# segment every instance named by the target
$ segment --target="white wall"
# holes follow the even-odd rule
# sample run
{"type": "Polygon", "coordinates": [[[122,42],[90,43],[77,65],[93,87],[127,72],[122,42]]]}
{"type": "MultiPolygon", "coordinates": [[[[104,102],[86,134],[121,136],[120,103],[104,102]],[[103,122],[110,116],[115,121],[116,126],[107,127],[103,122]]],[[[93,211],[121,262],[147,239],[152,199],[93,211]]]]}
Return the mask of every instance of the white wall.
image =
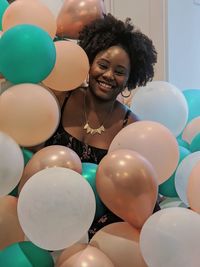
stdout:
{"type": "Polygon", "coordinates": [[[132,21],[141,31],[152,39],[158,53],[158,61],[155,67],[155,73],[154,80],[166,80],[166,71],[165,66],[166,68],[165,57],[166,59],[165,50],[165,31],[165,0],[108,0],[104,0],[106,5],[107,12],[111,12],[114,15],[120,19],[124,20],[127,17],[131,17],[132,21]]]}
{"type": "Polygon", "coordinates": [[[193,0],[168,0],[168,81],[172,83],[178,87],[182,90],[192,88],[196,88],[200,89],[200,5],[195,5],[193,0]]]}

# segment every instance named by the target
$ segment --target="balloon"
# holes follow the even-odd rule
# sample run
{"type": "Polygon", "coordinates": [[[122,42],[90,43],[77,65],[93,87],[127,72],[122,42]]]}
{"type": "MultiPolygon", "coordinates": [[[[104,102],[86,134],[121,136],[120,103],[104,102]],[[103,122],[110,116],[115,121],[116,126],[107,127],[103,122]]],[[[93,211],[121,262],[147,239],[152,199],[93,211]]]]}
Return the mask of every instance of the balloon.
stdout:
{"type": "Polygon", "coordinates": [[[177,139],[178,145],[186,148],[186,149],[190,150],[190,145],[185,141],[181,139],[183,138],[180,137],[178,138],[177,139]]]}
{"type": "Polygon", "coordinates": [[[192,140],[190,146],[191,153],[192,152],[200,151],[200,133],[198,133],[192,140]]]}
{"type": "Polygon", "coordinates": [[[174,85],[164,81],[153,81],[148,83],[145,87],[142,87],[137,91],[132,100],[131,106],[131,110],[142,120],[147,120],[156,121],[164,125],[177,137],[183,130],[187,122],[188,116],[188,106],[185,98],[182,92],[176,87],[174,85]]]}
{"type": "Polygon", "coordinates": [[[84,178],[88,181],[93,190],[95,196],[96,202],[96,208],[95,219],[98,219],[105,214],[107,209],[106,208],[100,198],[97,192],[96,187],[96,173],[98,166],[97,164],[85,162],[83,163],[82,164],[82,174],[84,178]]]}
{"type": "Polygon", "coordinates": [[[187,206],[179,199],[181,198],[175,197],[168,197],[163,200],[164,201],[159,202],[160,208],[163,209],[174,207],[182,207],[187,208],[187,206]]]}
{"type": "Polygon", "coordinates": [[[72,266],[80,267],[84,266],[84,265],[88,267],[103,267],[101,266],[108,267],[114,267],[114,266],[110,259],[100,250],[96,248],[91,246],[87,246],[85,249],[75,254],[68,259],[64,261],[64,263],[59,267],[74,267],[72,266]]]}
{"type": "Polygon", "coordinates": [[[108,208],[114,213],[137,228],[141,228],[145,220],[152,214],[157,198],[157,192],[158,188],[157,181],[157,176],[152,166],[145,158],[135,151],[121,149],[109,153],[102,159],[97,170],[96,179],[96,183],[97,191],[101,199],[108,208]]]}
{"type": "Polygon", "coordinates": [[[69,41],[55,41],[56,53],[57,56],[56,61],[54,68],[50,74],[43,82],[47,86],[53,89],[60,91],[65,91],[69,90],[74,89],[81,85],[87,77],[89,69],[89,61],[87,56],[84,50],[78,45],[73,42],[69,41]]]}
{"type": "Polygon", "coordinates": [[[200,196],[199,192],[200,184],[199,176],[200,166],[200,161],[198,161],[194,166],[192,170],[191,171],[188,181],[187,190],[187,195],[189,204],[192,210],[196,211],[196,212],[200,213],[200,196]]]}
{"type": "MultiPolygon", "coordinates": [[[[0,250],[4,249],[5,248],[13,243],[21,241],[25,240],[24,239],[24,234],[19,223],[19,221],[17,215],[17,198],[16,198],[12,196],[3,196],[5,197],[0,197],[0,250]]],[[[0,264],[0,266],[6,266],[4,265],[0,264]]]]}
{"type": "Polygon", "coordinates": [[[55,267],[57,267],[61,265],[62,265],[62,264],[65,260],[69,258],[75,254],[85,249],[89,245],[85,244],[77,244],[79,243],[75,244],[63,250],[56,261],[56,263],[55,267]]]}
{"type": "Polygon", "coordinates": [[[26,165],[32,157],[33,157],[34,153],[27,149],[23,148],[22,147],[22,151],[24,159],[24,164],[26,165]]]}
{"type": "Polygon", "coordinates": [[[71,246],[66,249],[63,250],[59,250],[51,252],[52,258],[53,256],[54,261],[56,264],[56,266],[60,264],[63,259],[65,260],[65,254],[68,251],[71,251],[71,248],[74,247],[81,247],[81,249],[86,247],[88,243],[89,239],[88,241],[88,233],[86,233],[77,243],[71,246]],[[65,253],[63,252],[65,251],[65,253]],[[62,253],[62,257],[61,255],[62,253]],[[61,262],[60,260],[61,258],[61,262]]]}
{"type": "Polygon", "coordinates": [[[56,0],[58,1],[52,0],[41,0],[39,1],[46,5],[51,11],[54,15],[56,18],[58,14],[62,7],[64,0],[56,0]]]}
{"type": "Polygon", "coordinates": [[[0,30],[2,30],[2,18],[5,12],[9,5],[8,1],[4,0],[0,0],[0,30]]]}
{"type": "MultiPolygon", "coordinates": [[[[176,170],[175,171],[171,177],[159,186],[159,193],[163,195],[163,196],[170,197],[177,197],[178,195],[175,188],[175,182],[174,182],[176,170]]],[[[180,155],[179,164],[184,158],[190,154],[190,151],[184,147],[179,146],[179,151],[180,155]]]]}
{"type": "Polygon", "coordinates": [[[198,117],[194,119],[189,122],[186,126],[182,134],[182,139],[189,143],[190,145],[191,143],[193,138],[199,133],[200,133],[200,117],[198,117]]]}
{"type": "Polygon", "coordinates": [[[52,167],[63,167],[74,170],[75,171],[81,174],[82,170],[81,160],[80,159],[78,155],[71,149],[67,147],[63,146],[55,145],[51,145],[53,146],[48,146],[42,149],[35,153],[31,160],[29,161],[24,170],[19,186],[19,193],[24,185],[30,177],[41,170],[52,167]]]}
{"type": "Polygon", "coordinates": [[[23,0],[19,0],[17,1],[16,1],[11,5],[7,8],[3,16],[2,23],[3,30],[6,31],[12,27],[17,25],[20,24],[30,24],[35,25],[41,28],[45,31],[53,38],[55,37],[57,27],[55,18],[51,11],[43,4],[39,1],[36,0],[32,1],[23,0]]]}
{"type": "Polygon", "coordinates": [[[194,152],[185,157],[182,161],[177,168],[175,175],[175,187],[179,197],[187,206],[189,206],[186,193],[188,184],[188,180],[192,170],[195,165],[199,160],[200,162],[200,152],[194,152]]]}
{"type": "Polygon", "coordinates": [[[16,186],[19,182],[21,178],[23,171],[24,165],[24,161],[22,153],[20,148],[16,142],[9,136],[2,132],[0,132],[0,196],[3,196],[9,194],[16,186]]]}
{"type": "Polygon", "coordinates": [[[0,266],[13,267],[31,267],[35,266],[40,267],[53,267],[54,265],[53,260],[51,254],[47,251],[40,248],[36,246],[33,243],[25,241],[27,242],[23,242],[15,243],[9,246],[2,251],[0,253],[0,266]]]}
{"type": "Polygon", "coordinates": [[[131,227],[128,223],[124,222],[120,222],[118,223],[114,223],[106,226],[99,230],[93,237],[90,242],[91,245],[96,247],[106,254],[110,258],[115,267],[127,266],[125,267],[147,267],[142,257],[139,247],[139,232],[135,228],[131,227]]]}
{"type": "Polygon", "coordinates": [[[186,89],[188,90],[184,90],[183,93],[186,99],[188,106],[189,115],[188,113],[188,119],[187,123],[188,123],[195,118],[200,116],[199,104],[200,100],[200,90],[194,89],[186,89]]]}
{"type": "Polygon", "coordinates": [[[178,164],[179,158],[179,153],[178,144],[175,137],[173,135],[165,126],[157,122],[149,121],[138,121],[131,124],[122,129],[114,138],[109,148],[109,153],[117,149],[130,149],[135,151],[139,153],[147,159],[152,165],[155,169],[158,175],[159,184],[163,183],[166,180],[172,175],[176,168],[178,164]]]}
{"type": "Polygon", "coordinates": [[[4,33],[0,39],[0,51],[2,51],[0,59],[0,71],[6,79],[15,84],[24,83],[38,83],[46,78],[54,67],[56,56],[56,52],[53,40],[51,38],[47,32],[35,25],[22,24],[13,27],[9,29],[4,33]]]}
{"type": "Polygon", "coordinates": [[[93,192],[90,186],[81,175],[74,171],[66,168],[55,167],[42,170],[33,175],[25,184],[20,193],[18,203],[18,215],[21,226],[26,236],[35,244],[47,250],[61,250],[77,242],[88,230],[93,220],[95,212],[95,200],[93,192]]]}
{"type": "Polygon", "coordinates": [[[63,5],[58,15],[57,20],[57,35],[60,36],[66,36],[73,39],[77,39],[79,35],[79,33],[83,28],[84,26],[88,24],[94,20],[99,18],[103,18],[105,13],[105,9],[104,2],[101,0],[64,0],[63,5]]]}
{"type": "Polygon", "coordinates": [[[0,129],[10,135],[20,145],[26,147],[35,145],[40,144],[45,141],[53,134],[57,127],[59,123],[60,117],[60,108],[56,98],[52,93],[43,87],[39,85],[33,84],[22,84],[13,86],[7,90],[1,95],[0,114],[0,129]]]}
{"type": "Polygon", "coordinates": [[[140,238],[140,244],[141,252],[148,266],[157,267],[186,267],[190,266],[197,267],[199,266],[200,256],[199,250],[200,242],[200,215],[188,209],[179,207],[174,207],[161,210],[153,214],[145,223],[141,231],[140,238]]]}

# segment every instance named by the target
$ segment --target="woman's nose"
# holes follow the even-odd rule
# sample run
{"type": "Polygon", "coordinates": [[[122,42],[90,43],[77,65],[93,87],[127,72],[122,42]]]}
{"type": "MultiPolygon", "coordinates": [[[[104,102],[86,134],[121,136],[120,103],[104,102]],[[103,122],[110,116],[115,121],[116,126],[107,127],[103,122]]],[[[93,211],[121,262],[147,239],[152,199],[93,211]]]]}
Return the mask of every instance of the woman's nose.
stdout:
{"type": "Polygon", "coordinates": [[[114,74],[112,70],[110,69],[106,70],[103,74],[103,78],[104,77],[109,80],[113,80],[114,78],[114,74]]]}

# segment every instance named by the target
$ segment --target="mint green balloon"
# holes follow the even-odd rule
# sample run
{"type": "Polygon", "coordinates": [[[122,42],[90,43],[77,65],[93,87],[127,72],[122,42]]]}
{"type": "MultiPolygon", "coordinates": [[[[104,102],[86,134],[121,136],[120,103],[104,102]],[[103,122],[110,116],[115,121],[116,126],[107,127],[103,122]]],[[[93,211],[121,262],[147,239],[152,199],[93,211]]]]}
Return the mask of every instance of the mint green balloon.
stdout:
{"type": "Polygon", "coordinates": [[[47,251],[38,247],[32,243],[28,241],[24,241],[24,242],[15,243],[7,247],[0,252],[0,266],[4,267],[53,267],[54,265],[53,259],[50,253],[47,251]]]}
{"type": "Polygon", "coordinates": [[[190,146],[190,151],[193,152],[200,151],[200,133],[198,134],[193,138],[191,143],[190,146]]]}
{"type": "Polygon", "coordinates": [[[2,30],[2,21],[3,15],[5,11],[9,5],[9,3],[5,0],[0,0],[0,30],[2,30]]]}
{"type": "Polygon", "coordinates": [[[22,151],[24,159],[24,164],[26,165],[30,159],[31,159],[34,154],[34,153],[27,149],[23,148],[22,147],[22,151]]]}
{"type": "Polygon", "coordinates": [[[190,150],[190,146],[189,143],[187,143],[184,139],[183,141],[181,137],[179,137],[178,136],[177,141],[179,145],[180,146],[184,147],[189,150],[190,150]]]}
{"type": "Polygon", "coordinates": [[[45,79],[49,75],[53,68],[55,64],[56,56],[56,51],[55,46],[53,41],[47,32],[40,28],[34,25],[26,24],[22,24],[13,27],[9,29],[4,33],[0,39],[0,71],[6,79],[14,84],[25,83],[38,83],[45,79]]]}
{"type": "MultiPolygon", "coordinates": [[[[160,185],[159,186],[159,193],[163,195],[163,196],[170,197],[178,197],[178,195],[175,188],[175,181],[174,183],[175,175],[176,171],[175,171],[170,178],[160,185]]],[[[188,149],[179,145],[179,150],[180,156],[178,166],[182,160],[191,153],[188,149]]]]}
{"type": "Polygon", "coordinates": [[[87,163],[82,163],[82,175],[89,183],[93,190],[95,196],[96,202],[96,208],[95,219],[98,219],[106,213],[106,208],[102,202],[97,192],[96,187],[96,172],[98,167],[99,166],[93,163],[89,163],[85,162],[87,163]]]}

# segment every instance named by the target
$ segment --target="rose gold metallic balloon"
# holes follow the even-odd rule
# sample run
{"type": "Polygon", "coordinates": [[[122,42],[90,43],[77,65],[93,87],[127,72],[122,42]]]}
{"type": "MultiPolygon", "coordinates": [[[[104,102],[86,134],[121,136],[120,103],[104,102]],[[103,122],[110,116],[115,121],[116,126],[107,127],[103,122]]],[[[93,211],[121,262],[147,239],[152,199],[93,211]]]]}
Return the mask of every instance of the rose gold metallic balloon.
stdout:
{"type": "Polygon", "coordinates": [[[5,197],[0,197],[0,250],[1,250],[10,245],[16,242],[24,241],[24,236],[25,236],[20,225],[17,214],[17,198],[12,196],[3,196],[5,197]]]}
{"type": "Polygon", "coordinates": [[[131,150],[121,149],[109,153],[102,159],[97,170],[96,177],[96,187],[101,199],[108,208],[117,215],[137,228],[141,228],[145,221],[152,214],[156,201],[158,188],[157,175],[151,164],[142,156],[138,153],[131,150]]]}
{"type": "Polygon", "coordinates": [[[65,261],[58,265],[55,266],[59,267],[75,267],[73,266],[80,267],[86,266],[89,267],[114,267],[113,263],[111,261],[102,251],[95,247],[89,245],[84,248],[85,249],[78,251],[80,252],[75,253],[68,258],[65,259],[65,261]]]}
{"type": "Polygon", "coordinates": [[[60,36],[66,36],[73,39],[77,39],[80,31],[81,31],[84,26],[88,24],[94,20],[98,18],[103,18],[103,15],[106,13],[105,10],[104,2],[101,0],[65,0],[59,14],[58,13],[57,22],[57,35],[60,36]]]}
{"type": "Polygon", "coordinates": [[[53,167],[63,167],[74,170],[75,171],[81,174],[82,170],[82,166],[81,161],[78,155],[71,149],[67,147],[63,146],[55,145],[51,145],[53,146],[48,146],[40,150],[30,159],[25,168],[19,185],[18,190],[20,192],[26,181],[32,176],[36,173],[43,169],[53,167]]]}
{"type": "Polygon", "coordinates": [[[122,222],[117,223],[113,223],[104,227],[97,232],[90,241],[90,245],[95,246],[103,252],[110,258],[113,263],[115,267],[147,267],[146,263],[145,263],[139,248],[139,235],[140,237],[139,231],[132,227],[128,223],[122,222]]]}

